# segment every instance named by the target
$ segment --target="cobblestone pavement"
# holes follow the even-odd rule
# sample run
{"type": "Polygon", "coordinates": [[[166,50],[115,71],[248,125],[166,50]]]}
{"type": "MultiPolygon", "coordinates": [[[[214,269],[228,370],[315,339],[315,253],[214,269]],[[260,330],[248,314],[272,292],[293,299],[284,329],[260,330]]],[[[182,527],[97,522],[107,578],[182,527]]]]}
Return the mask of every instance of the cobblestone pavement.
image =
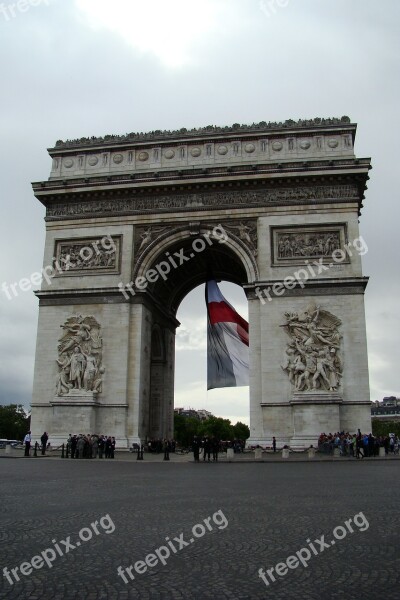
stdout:
{"type": "Polygon", "coordinates": [[[300,600],[379,598],[400,599],[399,574],[399,464],[397,460],[346,461],[227,464],[138,462],[132,460],[88,461],[19,459],[0,460],[1,491],[0,540],[0,599],[31,600],[129,600],[206,600],[210,599],[249,600],[267,599],[300,600]],[[358,524],[341,540],[315,555],[311,551],[307,568],[301,565],[280,576],[267,587],[257,574],[261,567],[266,571],[289,557],[324,534],[326,543],[333,540],[333,530],[362,511],[370,525],[364,532],[358,524]],[[75,545],[83,528],[89,528],[108,513],[116,530],[108,535],[105,527],[96,526],[100,532],[62,556],[56,555],[51,568],[46,565],[26,576],[19,573],[20,580],[12,585],[3,575],[4,566],[11,570],[56,544],[66,550],[63,540],[75,545]],[[118,566],[127,567],[145,559],[147,555],[182,534],[188,545],[171,554],[164,567],[160,562],[142,574],[133,571],[135,578],[126,584],[117,573],[118,566]],[[222,520],[212,517],[221,509],[229,524],[222,529],[222,520]],[[195,538],[203,529],[193,527],[201,522],[206,530],[202,537],[195,538]],[[208,516],[211,532],[203,523],[208,516]]]}

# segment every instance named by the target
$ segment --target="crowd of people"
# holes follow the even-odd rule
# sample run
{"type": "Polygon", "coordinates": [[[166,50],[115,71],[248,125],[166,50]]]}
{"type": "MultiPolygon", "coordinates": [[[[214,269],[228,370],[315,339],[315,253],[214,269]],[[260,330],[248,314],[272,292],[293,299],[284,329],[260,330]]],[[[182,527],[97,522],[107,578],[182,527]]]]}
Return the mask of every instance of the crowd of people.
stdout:
{"type": "Polygon", "coordinates": [[[211,452],[213,457],[212,460],[217,463],[218,459],[218,455],[220,450],[220,442],[217,438],[213,437],[211,438],[205,437],[202,439],[198,438],[198,436],[194,436],[192,444],[192,449],[195,462],[200,462],[200,454],[202,451],[203,458],[203,462],[211,462],[211,452]]]}
{"type": "Polygon", "coordinates": [[[116,442],[115,437],[95,434],[91,435],[92,434],[82,435],[84,434],[74,435],[70,434],[67,443],[67,456],[80,459],[85,458],[91,459],[94,458],[108,458],[113,459],[114,457],[116,442]]]}
{"type": "Polygon", "coordinates": [[[385,448],[385,455],[390,453],[399,454],[399,439],[396,435],[384,436],[373,436],[372,433],[366,434],[362,434],[359,429],[356,434],[351,434],[343,431],[332,434],[321,433],[318,440],[318,450],[327,454],[333,454],[335,449],[338,448],[341,456],[352,456],[358,459],[366,457],[370,457],[379,456],[379,448],[385,448]]]}
{"type": "Polygon", "coordinates": [[[147,448],[148,452],[152,453],[156,453],[158,454],[166,451],[170,452],[175,453],[176,447],[176,442],[173,438],[172,440],[166,439],[162,439],[152,439],[147,442],[147,448]]]}
{"type": "Polygon", "coordinates": [[[211,462],[211,453],[212,455],[212,461],[217,462],[219,453],[224,452],[229,448],[233,448],[234,452],[244,452],[245,442],[242,440],[224,441],[218,440],[215,436],[211,437],[205,436],[203,439],[195,435],[192,444],[192,449],[194,456],[195,462],[200,462],[200,455],[202,455],[203,462],[211,462]]]}

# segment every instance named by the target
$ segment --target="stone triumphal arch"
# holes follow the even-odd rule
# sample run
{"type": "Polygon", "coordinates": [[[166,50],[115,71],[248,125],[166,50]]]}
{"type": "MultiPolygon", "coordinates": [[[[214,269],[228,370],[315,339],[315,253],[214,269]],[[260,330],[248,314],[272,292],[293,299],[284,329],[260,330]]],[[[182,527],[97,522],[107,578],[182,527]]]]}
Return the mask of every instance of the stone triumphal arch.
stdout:
{"type": "Polygon", "coordinates": [[[182,299],[196,286],[204,282],[211,268],[214,277],[243,285],[249,305],[250,363],[250,443],[267,444],[274,434],[279,441],[302,447],[314,442],[321,431],[371,429],[364,305],[366,278],[362,276],[361,259],[367,248],[359,233],[358,222],[371,160],[356,158],[353,147],[357,127],[347,117],[244,126],[218,127],[61,141],[48,151],[53,160],[49,180],[33,184],[35,196],[46,206],[46,235],[42,289],[36,292],[40,302],[32,410],[32,427],[35,437],[47,430],[54,441],[63,441],[70,432],[114,434],[120,447],[152,437],[172,437],[176,313],[182,299]]]}

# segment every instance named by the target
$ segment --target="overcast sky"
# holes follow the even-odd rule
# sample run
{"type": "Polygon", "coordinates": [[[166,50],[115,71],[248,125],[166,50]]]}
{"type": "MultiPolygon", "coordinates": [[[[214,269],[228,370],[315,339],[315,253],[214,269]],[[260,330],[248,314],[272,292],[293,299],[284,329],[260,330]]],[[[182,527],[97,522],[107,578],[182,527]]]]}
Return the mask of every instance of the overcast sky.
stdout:
{"type": "MultiPolygon", "coordinates": [[[[200,0],[37,0],[22,13],[5,1],[0,7],[1,93],[1,197],[1,262],[0,283],[17,281],[41,269],[45,235],[43,206],[34,198],[30,183],[47,178],[52,164],[46,150],[60,139],[186,127],[348,115],[358,126],[355,150],[358,157],[372,157],[373,169],[360,224],[361,233],[370,250],[364,257],[364,273],[370,276],[366,300],[371,399],[399,393],[400,343],[398,220],[400,216],[398,187],[399,65],[399,35],[400,4],[395,0],[332,0],[200,0]]],[[[182,324],[178,337],[175,406],[205,407],[220,416],[248,422],[248,387],[205,392],[206,359],[205,315],[203,289],[196,289],[185,299],[177,316],[182,324]]],[[[38,301],[29,290],[11,301],[0,291],[0,403],[19,402],[30,405],[38,310],[38,301]]],[[[226,283],[221,290],[247,316],[246,300],[241,289],[226,283]]]]}

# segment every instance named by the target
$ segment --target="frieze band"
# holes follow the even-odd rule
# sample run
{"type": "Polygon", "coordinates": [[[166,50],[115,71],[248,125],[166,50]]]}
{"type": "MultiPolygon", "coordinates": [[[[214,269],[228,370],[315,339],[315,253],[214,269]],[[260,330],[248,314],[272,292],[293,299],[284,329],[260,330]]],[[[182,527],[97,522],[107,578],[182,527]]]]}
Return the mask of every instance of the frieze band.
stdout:
{"type": "Polygon", "coordinates": [[[148,196],[144,198],[132,197],[123,199],[119,198],[104,200],[100,199],[83,202],[70,202],[54,203],[47,207],[46,220],[58,220],[72,218],[85,218],[91,216],[103,216],[119,214],[130,214],[151,212],[155,210],[169,211],[188,210],[205,210],[215,207],[219,208],[237,206],[264,206],[270,204],[297,204],[303,202],[333,200],[345,200],[359,202],[359,190],[356,184],[346,185],[284,188],[277,190],[272,189],[264,190],[219,192],[148,196]]]}

